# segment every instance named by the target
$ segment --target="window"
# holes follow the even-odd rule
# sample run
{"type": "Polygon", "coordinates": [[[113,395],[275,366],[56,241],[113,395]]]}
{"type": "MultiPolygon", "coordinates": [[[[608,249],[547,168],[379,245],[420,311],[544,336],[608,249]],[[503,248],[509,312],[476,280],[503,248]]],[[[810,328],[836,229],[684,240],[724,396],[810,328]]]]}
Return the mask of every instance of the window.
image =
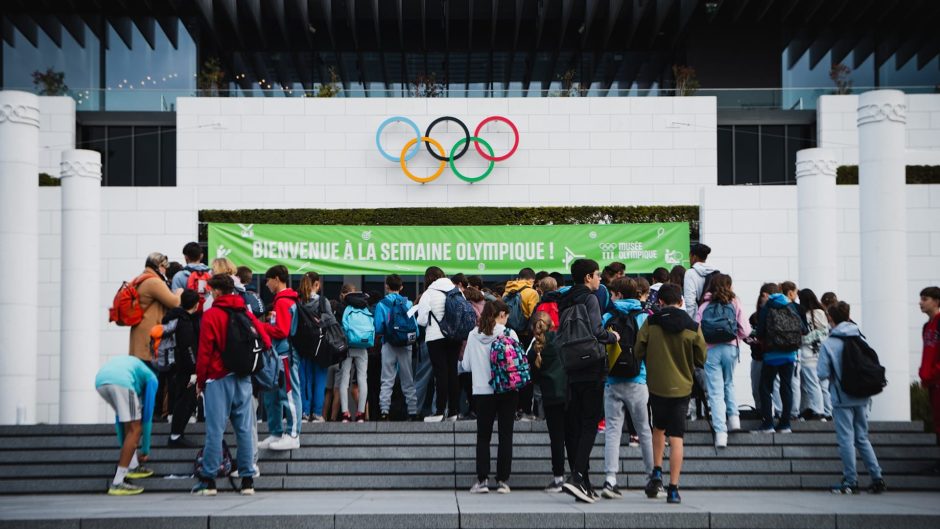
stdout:
{"type": "Polygon", "coordinates": [[[814,125],[809,124],[791,125],[736,125],[718,125],[718,185],[784,185],[796,183],[795,174],[796,154],[799,150],[816,146],[814,125]]]}
{"type": "Polygon", "coordinates": [[[176,150],[175,127],[171,126],[138,125],[130,126],[95,125],[80,127],[79,148],[94,150],[102,154],[102,186],[176,186],[176,150]]]}

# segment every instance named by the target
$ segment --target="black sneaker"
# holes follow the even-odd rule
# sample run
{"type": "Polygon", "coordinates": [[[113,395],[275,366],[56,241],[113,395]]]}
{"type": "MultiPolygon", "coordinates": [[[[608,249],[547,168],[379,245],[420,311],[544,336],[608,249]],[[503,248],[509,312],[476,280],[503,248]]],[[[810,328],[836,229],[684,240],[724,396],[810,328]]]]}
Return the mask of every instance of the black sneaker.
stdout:
{"type": "Polygon", "coordinates": [[[867,491],[872,494],[880,494],[888,490],[886,483],[883,479],[877,479],[872,481],[872,482],[867,491]]]}
{"type": "Polygon", "coordinates": [[[834,494],[859,494],[860,491],[857,483],[850,483],[844,480],[840,484],[835,486],[831,487],[830,491],[834,494]]]}
{"type": "Polygon", "coordinates": [[[417,414],[411,414],[409,417],[409,421],[412,422],[420,422],[424,419],[420,418],[417,414]]]}
{"type": "Polygon", "coordinates": [[[551,493],[558,493],[563,491],[564,478],[553,478],[549,485],[545,487],[544,491],[551,493]]]}
{"type": "Polygon", "coordinates": [[[667,503],[672,504],[677,504],[681,503],[681,498],[678,491],[678,486],[674,485],[670,485],[667,490],[667,503]]]}
{"type": "Polygon", "coordinates": [[[176,439],[168,438],[167,446],[170,448],[196,448],[197,446],[184,436],[181,435],[180,437],[176,439]]]}
{"type": "Polygon", "coordinates": [[[585,487],[587,490],[590,497],[595,501],[599,499],[600,497],[589,481],[585,481],[585,487]]]}
{"type": "Polygon", "coordinates": [[[582,479],[577,473],[573,473],[565,482],[563,485],[563,491],[574,497],[578,501],[592,504],[596,501],[591,496],[582,479]]]}
{"type": "Polygon", "coordinates": [[[653,499],[657,498],[659,492],[663,490],[662,474],[661,470],[655,470],[650,475],[645,488],[645,492],[648,498],[653,499]]]}
{"type": "Polygon", "coordinates": [[[199,482],[191,489],[191,494],[205,496],[215,496],[217,493],[217,487],[214,479],[200,478],[199,482]]]}
{"type": "Polygon", "coordinates": [[[241,479],[241,486],[239,491],[241,495],[254,495],[255,491],[252,477],[246,477],[241,479]]]}
{"type": "Polygon", "coordinates": [[[601,494],[604,498],[611,499],[621,499],[623,496],[616,484],[612,484],[606,481],[605,482],[601,494]]]}

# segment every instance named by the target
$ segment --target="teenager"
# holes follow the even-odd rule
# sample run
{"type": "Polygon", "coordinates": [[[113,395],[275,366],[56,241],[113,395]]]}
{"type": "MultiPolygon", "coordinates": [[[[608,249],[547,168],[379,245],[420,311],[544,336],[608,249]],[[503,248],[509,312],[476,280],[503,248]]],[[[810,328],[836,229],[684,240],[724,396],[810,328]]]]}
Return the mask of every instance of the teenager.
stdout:
{"type": "Polygon", "coordinates": [[[830,396],[827,383],[821,382],[817,375],[817,369],[821,344],[828,336],[830,330],[829,319],[823,307],[812,290],[808,289],[801,289],[798,294],[800,311],[809,329],[809,333],[803,336],[800,352],[800,416],[807,420],[828,420],[832,416],[830,396]]]}
{"type": "Polygon", "coordinates": [[[798,292],[795,284],[789,281],[780,284],[780,293],[772,294],[759,313],[757,335],[764,347],[764,353],[760,376],[760,390],[762,423],[755,433],[791,433],[791,423],[794,395],[793,389],[795,368],[803,335],[808,332],[808,328],[795,302],[798,292]],[[774,388],[774,380],[779,377],[781,404],[780,419],[775,427],[773,421],[772,395],[774,388]]]}
{"type": "Polygon", "coordinates": [[[173,448],[191,448],[196,447],[184,435],[185,429],[196,408],[197,403],[195,386],[196,380],[196,364],[198,345],[199,319],[194,315],[198,309],[199,295],[195,290],[187,289],[181,293],[181,303],[179,307],[170,310],[162,321],[163,326],[176,320],[175,341],[175,364],[171,371],[170,386],[171,401],[173,402],[171,428],[167,446],[173,448]]]}
{"type": "Polygon", "coordinates": [[[269,431],[269,436],[258,444],[259,449],[284,450],[292,450],[300,447],[300,435],[302,419],[302,401],[300,393],[299,372],[299,355],[290,342],[290,337],[296,333],[296,305],[299,300],[297,292],[288,287],[289,273],[284,265],[275,265],[265,272],[266,287],[274,296],[273,309],[268,315],[267,321],[261,324],[271,340],[281,363],[284,375],[282,384],[278,388],[263,392],[263,398],[269,431]],[[286,431],[284,424],[286,418],[286,431]]]}
{"type": "MultiPolygon", "coordinates": [[[[300,357],[299,374],[303,415],[303,420],[309,422],[324,422],[323,409],[326,387],[328,368],[320,366],[314,359],[300,357]]],[[[322,300],[320,295],[321,279],[319,273],[310,271],[304,274],[298,288],[299,301],[314,314],[319,314],[323,310],[329,310],[329,304],[322,300]]]]}
{"type": "MultiPolygon", "coordinates": [[[[204,255],[201,247],[198,242],[193,241],[186,244],[182,250],[185,262],[185,266],[181,270],[170,276],[172,281],[170,289],[174,291],[178,289],[187,288],[189,278],[193,272],[197,272],[201,274],[209,274],[210,268],[202,262],[204,255]]],[[[208,292],[207,285],[200,285],[205,289],[199,294],[204,297],[208,292]]]]}
{"type": "MultiPolygon", "coordinates": [[[[940,443],[940,287],[932,286],[923,289],[920,293],[919,309],[929,318],[922,328],[923,347],[921,364],[918,372],[921,383],[928,391],[935,432],[940,443]]],[[[940,463],[934,469],[934,473],[940,473],[940,463]]]]}
{"type": "MultiPolygon", "coordinates": [[[[534,356],[532,363],[534,378],[540,389],[546,424],[549,434],[552,471],[553,477],[544,491],[553,493],[562,492],[565,479],[565,423],[567,391],[567,379],[560,355],[555,324],[549,313],[537,310],[533,316],[532,327],[532,349],[534,356]]],[[[549,280],[554,284],[554,278],[550,277],[542,280],[545,286],[549,280]]]]}
{"type": "Polygon", "coordinates": [[[345,293],[342,300],[345,306],[340,320],[349,343],[348,356],[340,363],[339,382],[339,392],[341,408],[341,420],[345,423],[354,421],[360,423],[365,422],[365,413],[368,395],[368,348],[374,344],[375,325],[373,315],[368,309],[368,295],[357,291],[353,285],[348,285],[353,288],[345,293]],[[351,377],[351,371],[355,363],[355,367],[358,392],[355,396],[357,411],[354,417],[350,414],[349,393],[351,377]],[[371,343],[363,343],[358,339],[366,335],[363,333],[371,333],[372,337],[371,343]]]}
{"type": "Polygon", "coordinates": [[[417,324],[425,328],[425,341],[432,366],[436,393],[434,414],[426,417],[424,422],[439,422],[445,419],[455,421],[459,412],[459,384],[457,376],[457,364],[461,342],[445,338],[439,326],[444,317],[446,293],[456,287],[439,267],[433,266],[425,271],[425,282],[426,288],[418,303],[412,310],[416,314],[417,324]]]}
{"type": "Polygon", "coordinates": [[[704,244],[696,244],[691,247],[690,256],[691,268],[685,272],[683,283],[683,293],[685,309],[690,316],[694,318],[698,316],[698,305],[701,301],[706,289],[706,277],[717,270],[705,262],[711,252],[711,248],[704,244]]]}

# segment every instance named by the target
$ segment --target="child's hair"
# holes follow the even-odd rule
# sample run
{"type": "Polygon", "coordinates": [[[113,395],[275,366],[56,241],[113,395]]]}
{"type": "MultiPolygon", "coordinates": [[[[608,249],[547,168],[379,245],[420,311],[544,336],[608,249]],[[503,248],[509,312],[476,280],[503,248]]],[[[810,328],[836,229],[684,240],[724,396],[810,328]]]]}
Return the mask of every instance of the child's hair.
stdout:
{"type": "Polygon", "coordinates": [[[611,281],[608,287],[609,291],[618,293],[622,299],[638,299],[638,290],[636,282],[634,279],[627,277],[620,277],[611,281]]]}
{"type": "Polygon", "coordinates": [[[490,301],[486,302],[480,316],[478,327],[481,334],[488,335],[492,335],[496,323],[496,319],[500,313],[509,313],[508,305],[500,299],[490,301]]]}
{"type": "Polygon", "coordinates": [[[536,368],[541,368],[542,361],[541,357],[541,353],[545,346],[546,342],[546,334],[554,329],[554,324],[549,314],[543,311],[538,311],[533,315],[532,326],[533,343],[532,347],[536,354],[536,356],[533,362],[536,368]]]}
{"type": "Polygon", "coordinates": [[[243,285],[249,285],[252,281],[253,275],[252,271],[249,267],[245,266],[239,266],[237,269],[236,274],[239,279],[243,285]]]}
{"type": "Polygon", "coordinates": [[[716,303],[723,304],[730,304],[735,297],[735,295],[732,289],[732,280],[730,276],[725,274],[716,274],[713,278],[708,290],[711,294],[711,300],[716,303]]]}
{"type": "Polygon", "coordinates": [[[467,286],[463,293],[466,299],[471,302],[477,302],[482,301],[485,299],[482,291],[474,286],[467,286]]]}
{"type": "Polygon", "coordinates": [[[199,294],[195,290],[189,289],[184,289],[181,295],[181,300],[180,305],[182,309],[186,310],[190,310],[198,304],[200,298],[199,294]]]}
{"type": "Polygon", "coordinates": [[[341,298],[348,294],[357,292],[358,290],[356,286],[350,283],[346,283],[342,285],[340,293],[341,298]]]}
{"type": "Polygon", "coordinates": [[[645,277],[639,277],[635,279],[637,291],[637,295],[638,299],[642,299],[645,296],[649,294],[651,286],[649,282],[645,277]]]}
{"type": "Polygon", "coordinates": [[[552,276],[547,276],[538,281],[538,288],[543,294],[554,291],[558,289],[557,282],[552,276]]]}
{"type": "Polygon", "coordinates": [[[830,317],[836,325],[850,320],[850,305],[844,301],[840,301],[829,307],[828,312],[830,317]]]}
{"type": "Polygon", "coordinates": [[[306,302],[310,301],[315,293],[313,290],[314,285],[320,281],[320,275],[316,272],[311,271],[304,274],[300,282],[298,294],[302,302],[306,302]]]}
{"type": "Polygon", "coordinates": [[[211,265],[212,275],[226,275],[235,276],[237,273],[237,268],[231,260],[225,257],[213,259],[211,265]]]}

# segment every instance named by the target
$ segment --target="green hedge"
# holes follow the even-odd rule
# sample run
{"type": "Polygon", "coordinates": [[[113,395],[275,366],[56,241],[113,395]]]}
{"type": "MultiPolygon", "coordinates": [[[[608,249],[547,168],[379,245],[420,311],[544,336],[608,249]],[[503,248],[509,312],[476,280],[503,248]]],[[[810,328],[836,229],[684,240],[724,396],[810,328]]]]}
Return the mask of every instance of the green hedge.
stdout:
{"type": "MultiPolygon", "coordinates": [[[[936,184],[940,183],[940,166],[933,166],[920,165],[916,166],[906,166],[906,184],[936,184]]],[[[837,185],[858,185],[858,166],[839,166],[837,169],[837,185]]]]}
{"type": "Polygon", "coordinates": [[[42,187],[49,186],[61,186],[61,180],[46,173],[39,173],[38,178],[38,185],[42,187]]]}

